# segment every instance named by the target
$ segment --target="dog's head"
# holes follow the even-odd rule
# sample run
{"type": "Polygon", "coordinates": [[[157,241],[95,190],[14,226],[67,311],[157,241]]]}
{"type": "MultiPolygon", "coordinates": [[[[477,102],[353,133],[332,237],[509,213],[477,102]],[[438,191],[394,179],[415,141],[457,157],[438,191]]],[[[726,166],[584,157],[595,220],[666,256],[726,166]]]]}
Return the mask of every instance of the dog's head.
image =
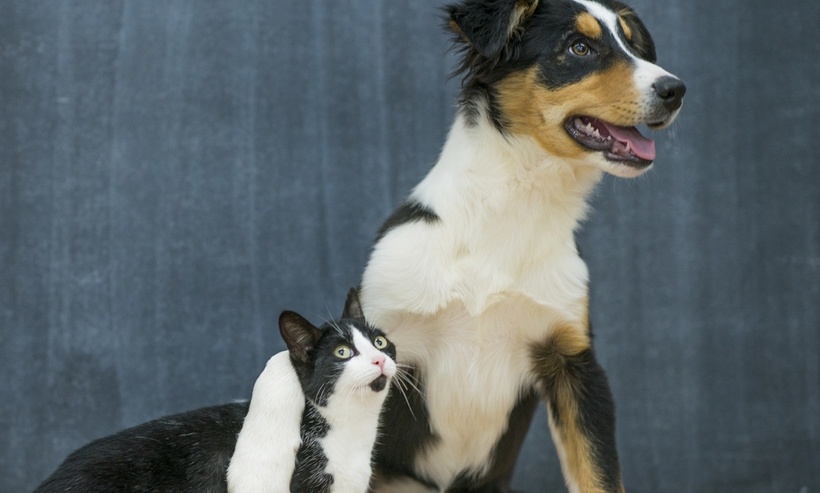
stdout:
{"type": "Polygon", "coordinates": [[[680,80],[656,65],[655,47],[648,30],[632,9],[617,1],[603,0],[464,0],[448,7],[448,25],[463,48],[464,56],[460,70],[464,75],[463,106],[473,120],[484,112],[501,132],[531,136],[551,155],[581,164],[592,164],[609,173],[625,177],[637,176],[648,169],[655,158],[654,142],[641,134],[634,126],[643,124],[654,130],[669,126],[679,113],[686,87],[680,80]]]}

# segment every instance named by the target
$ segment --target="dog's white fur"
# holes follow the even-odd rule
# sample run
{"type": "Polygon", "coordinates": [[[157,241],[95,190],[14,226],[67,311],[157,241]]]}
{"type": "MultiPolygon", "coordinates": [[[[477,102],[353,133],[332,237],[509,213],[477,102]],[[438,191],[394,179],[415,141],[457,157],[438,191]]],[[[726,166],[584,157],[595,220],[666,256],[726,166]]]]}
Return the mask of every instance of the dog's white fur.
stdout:
{"type": "Polygon", "coordinates": [[[409,197],[435,211],[441,220],[435,223],[411,222],[390,230],[375,247],[362,279],[361,298],[365,315],[371,323],[384,329],[398,348],[399,363],[419,364],[422,375],[434,375],[425,391],[432,427],[442,438],[418,466],[419,471],[439,485],[445,485],[466,468],[478,474],[486,470],[493,446],[506,428],[508,417],[522,390],[533,386],[528,342],[544,341],[557,323],[580,323],[586,314],[587,268],[576,252],[573,231],[587,211],[586,197],[600,179],[601,171],[588,165],[578,166],[549,157],[532,138],[504,137],[487,121],[471,127],[462,116],[458,116],[437,164],[409,197]]]}

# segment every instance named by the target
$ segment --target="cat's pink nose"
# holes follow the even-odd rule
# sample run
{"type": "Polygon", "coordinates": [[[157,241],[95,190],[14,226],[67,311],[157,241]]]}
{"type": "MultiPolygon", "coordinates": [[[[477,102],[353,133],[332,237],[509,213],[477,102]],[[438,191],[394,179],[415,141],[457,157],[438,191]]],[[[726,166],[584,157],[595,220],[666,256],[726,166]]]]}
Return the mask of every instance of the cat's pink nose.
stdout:
{"type": "Polygon", "coordinates": [[[374,365],[378,365],[381,370],[384,371],[384,367],[386,359],[384,355],[380,355],[373,358],[373,363],[374,365]]]}

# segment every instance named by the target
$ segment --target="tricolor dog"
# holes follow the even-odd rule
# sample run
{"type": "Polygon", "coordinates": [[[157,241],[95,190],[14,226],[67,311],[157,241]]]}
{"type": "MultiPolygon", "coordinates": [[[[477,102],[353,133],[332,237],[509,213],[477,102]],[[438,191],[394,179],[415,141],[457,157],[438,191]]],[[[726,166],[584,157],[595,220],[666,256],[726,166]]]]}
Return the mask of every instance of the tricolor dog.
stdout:
{"type": "Polygon", "coordinates": [[[616,447],[613,401],[605,373],[597,361],[591,344],[587,268],[576,248],[574,233],[587,212],[587,198],[605,173],[633,178],[649,170],[656,155],[654,143],[634,127],[642,125],[654,130],[669,126],[680,112],[685,86],[680,80],[657,65],[653,39],[633,10],[618,2],[606,0],[465,0],[447,7],[448,26],[461,50],[462,93],[456,118],[437,163],[381,228],[359,286],[365,316],[397,344],[399,365],[411,373],[418,388],[407,395],[391,393],[382,417],[382,435],[375,452],[376,477],[371,487],[377,492],[399,491],[506,492],[521,445],[538,402],[546,403],[552,436],[570,492],[620,492],[624,490],[616,447]]]}

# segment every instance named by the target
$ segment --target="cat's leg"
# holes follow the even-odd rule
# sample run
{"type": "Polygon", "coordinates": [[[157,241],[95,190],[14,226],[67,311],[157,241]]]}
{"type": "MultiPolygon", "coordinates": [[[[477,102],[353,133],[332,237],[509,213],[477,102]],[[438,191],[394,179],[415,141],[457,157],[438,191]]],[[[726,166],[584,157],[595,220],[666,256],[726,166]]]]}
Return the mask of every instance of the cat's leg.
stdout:
{"type": "Polygon", "coordinates": [[[538,386],[547,404],[550,427],[560,460],[566,483],[571,493],[620,493],[624,492],[615,441],[615,418],[614,403],[605,373],[595,358],[587,328],[577,325],[566,325],[554,329],[549,338],[533,348],[533,364],[538,386]]]}

